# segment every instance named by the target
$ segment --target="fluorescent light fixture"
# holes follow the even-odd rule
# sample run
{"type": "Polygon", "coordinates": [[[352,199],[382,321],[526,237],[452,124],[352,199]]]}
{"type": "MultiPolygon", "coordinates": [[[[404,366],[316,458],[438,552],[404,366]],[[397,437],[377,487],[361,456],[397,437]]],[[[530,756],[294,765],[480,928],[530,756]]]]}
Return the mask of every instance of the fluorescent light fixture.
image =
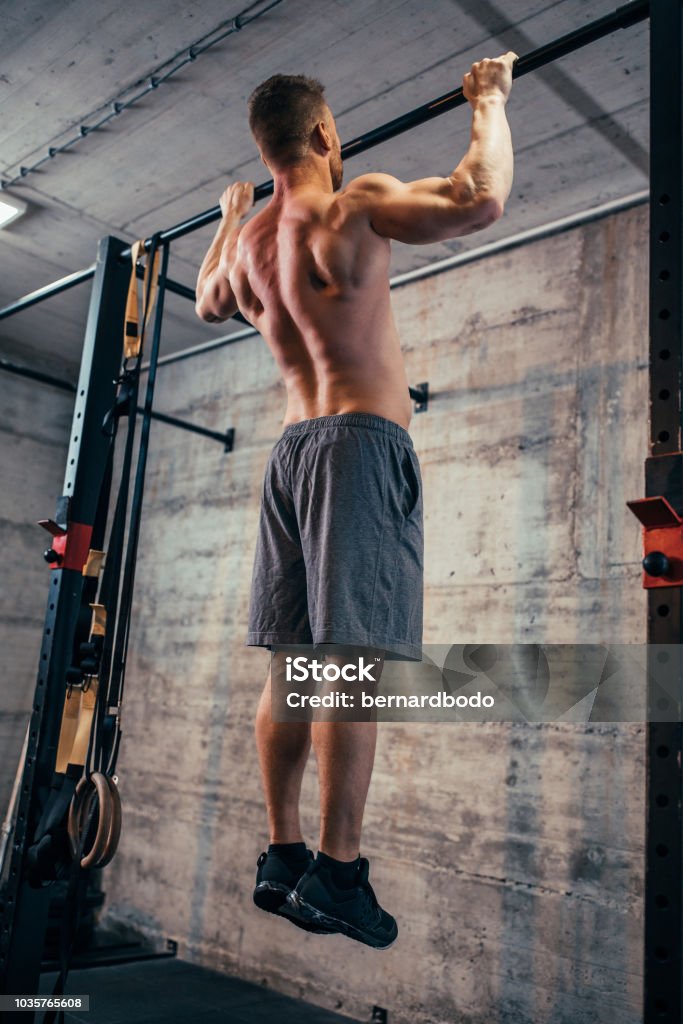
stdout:
{"type": "Polygon", "coordinates": [[[22,215],[27,210],[27,204],[20,200],[0,193],[0,228],[4,228],[10,223],[22,215]]]}

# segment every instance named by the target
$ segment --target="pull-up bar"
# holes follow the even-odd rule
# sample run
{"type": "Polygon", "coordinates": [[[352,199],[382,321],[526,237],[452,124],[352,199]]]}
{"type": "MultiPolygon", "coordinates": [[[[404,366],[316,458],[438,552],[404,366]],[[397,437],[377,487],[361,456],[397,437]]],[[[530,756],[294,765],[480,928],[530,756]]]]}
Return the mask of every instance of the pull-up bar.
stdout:
{"type": "MultiPolygon", "coordinates": [[[[513,68],[513,78],[519,78],[620,29],[627,28],[649,17],[649,0],[631,0],[612,12],[528,53],[517,60],[513,68]]],[[[354,156],[468,102],[461,87],[349,141],[343,146],[341,152],[343,158],[354,156]]],[[[0,310],[0,320],[75,285],[93,275],[95,268],[88,268],[46,286],[0,310]]],[[[221,206],[216,206],[157,234],[157,243],[163,245],[221,219],[221,206]]],[[[166,288],[193,300],[196,294],[188,287],[167,281],[166,288]]],[[[271,180],[256,187],[254,194],[255,202],[273,193],[273,184],[271,180]]],[[[128,248],[121,253],[121,260],[130,259],[132,249],[128,248]]],[[[152,245],[150,238],[143,243],[146,250],[152,245]]],[[[238,313],[236,319],[244,320],[238,313]]]]}
{"type": "MultiPolygon", "coordinates": [[[[632,0],[611,13],[534,50],[517,60],[513,68],[513,78],[518,78],[609,34],[617,29],[629,27],[647,18],[649,14],[649,0],[632,0]]],[[[448,93],[350,141],[342,146],[341,153],[343,158],[357,155],[368,150],[381,143],[447,112],[467,103],[461,86],[455,91],[448,93]]],[[[170,242],[219,219],[222,215],[219,205],[161,232],[158,243],[170,242]]],[[[272,180],[256,187],[254,194],[255,201],[264,198],[274,192],[272,180]]],[[[122,257],[130,257],[130,250],[124,250],[122,257]]],[[[145,240],[146,249],[152,240],[145,240]]]]}

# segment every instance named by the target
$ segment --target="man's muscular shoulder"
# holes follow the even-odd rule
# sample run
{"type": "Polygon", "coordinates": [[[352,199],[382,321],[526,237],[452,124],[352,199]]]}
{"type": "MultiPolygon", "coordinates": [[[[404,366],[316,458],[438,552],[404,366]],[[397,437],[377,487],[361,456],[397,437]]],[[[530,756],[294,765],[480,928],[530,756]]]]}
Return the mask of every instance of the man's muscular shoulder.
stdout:
{"type": "Polygon", "coordinates": [[[377,235],[373,228],[372,219],[377,208],[392,200],[401,184],[400,180],[389,174],[381,172],[373,172],[364,174],[350,181],[339,195],[342,204],[353,216],[356,221],[366,223],[372,234],[377,235]]]}
{"type": "Polygon", "coordinates": [[[364,195],[368,196],[388,193],[394,190],[400,183],[399,179],[387,173],[379,172],[372,172],[361,175],[350,181],[344,190],[350,197],[359,198],[364,195]]]}

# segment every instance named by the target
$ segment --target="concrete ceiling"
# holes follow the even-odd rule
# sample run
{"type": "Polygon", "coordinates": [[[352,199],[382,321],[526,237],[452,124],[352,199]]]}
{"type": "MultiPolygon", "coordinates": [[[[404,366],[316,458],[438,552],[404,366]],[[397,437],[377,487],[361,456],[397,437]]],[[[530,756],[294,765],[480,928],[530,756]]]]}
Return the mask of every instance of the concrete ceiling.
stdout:
{"type": "MultiPolygon", "coordinates": [[[[128,110],[21,180],[10,192],[28,202],[30,212],[0,233],[0,305],[94,261],[97,239],[109,233],[132,241],[215,205],[223,188],[234,179],[261,182],[266,178],[246,123],[246,100],[253,87],[274,72],[305,73],[323,80],[344,142],[459,85],[474,60],[512,49],[521,54],[613,10],[617,0],[286,0],[209,50],[128,110]]],[[[409,247],[394,243],[392,273],[401,272],[647,188],[648,102],[648,28],[646,22],[616,33],[516,82],[508,108],[516,154],[515,184],[504,217],[485,232],[446,244],[409,247]]],[[[93,119],[92,113],[149,75],[155,68],[245,8],[248,0],[154,0],[154,4],[83,0],[5,0],[0,7],[0,175],[7,180],[93,119]]],[[[89,288],[86,284],[0,323],[0,352],[74,379],[80,355],[89,288]]],[[[405,180],[450,172],[466,151],[469,135],[469,111],[463,107],[346,162],[345,181],[369,170],[384,170],[405,180]]],[[[187,300],[169,296],[162,351],[172,352],[223,334],[237,325],[201,325],[187,300]]],[[[212,225],[173,244],[170,273],[177,280],[194,287],[197,269],[215,229],[212,225]]]]}

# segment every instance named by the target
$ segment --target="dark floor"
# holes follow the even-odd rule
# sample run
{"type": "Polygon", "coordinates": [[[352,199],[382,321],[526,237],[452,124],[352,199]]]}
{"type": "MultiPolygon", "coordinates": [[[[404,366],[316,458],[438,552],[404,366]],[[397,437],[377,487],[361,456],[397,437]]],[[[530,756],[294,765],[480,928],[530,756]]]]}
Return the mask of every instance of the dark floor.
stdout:
{"type": "MultiPolygon", "coordinates": [[[[64,995],[89,995],[90,1012],[65,1012],[65,1024],[201,1024],[218,1021],[225,1024],[353,1024],[352,1019],[273,992],[261,985],[256,985],[173,958],[166,958],[70,971],[64,995]]],[[[41,975],[40,995],[50,995],[57,976],[54,972],[41,975]]]]}

